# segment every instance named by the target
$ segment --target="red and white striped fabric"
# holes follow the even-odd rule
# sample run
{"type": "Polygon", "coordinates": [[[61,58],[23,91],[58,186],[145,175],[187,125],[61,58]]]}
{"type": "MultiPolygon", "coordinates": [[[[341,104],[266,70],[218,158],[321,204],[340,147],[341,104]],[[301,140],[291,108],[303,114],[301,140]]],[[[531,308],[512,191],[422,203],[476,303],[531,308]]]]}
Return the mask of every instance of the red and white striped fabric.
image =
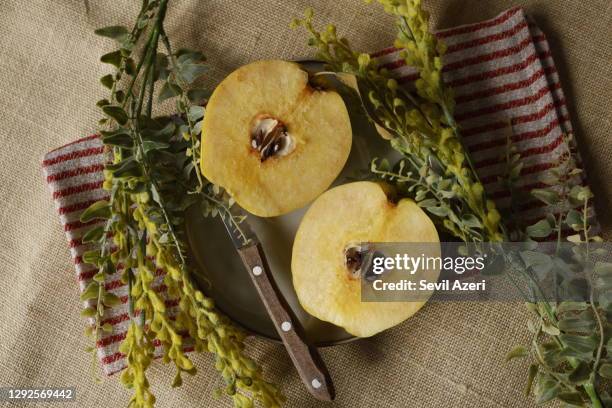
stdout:
{"type": "MultiPolygon", "coordinates": [[[[462,133],[489,195],[495,199],[502,209],[509,205],[509,193],[496,181],[503,169],[500,159],[505,151],[508,131],[524,162],[520,184],[528,189],[540,186],[543,172],[554,166],[556,159],[569,149],[561,134],[572,132],[564,97],[546,38],[536,25],[526,17],[522,9],[514,7],[491,20],[441,31],[438,35],[447,43],[448,49],[445,59],[445,81],[455,89],[457,102],[456,115],[463,129],[462,133]]],[[[109,196],[102,188],[103,175],[102,171],[106,156],[99,138],[94,135],[86,137],[48,153],[43,160],[44,172],[55,201],[69,244],[81,290],[85,288],[95,273],[93,266],[82,263],[81,255],[92,246],[82,244],[80,239],[91,223],[85,225],[79,222],[80,213],[93,202],[109,196]]],[[[97,344],[99,357],[105,372],[109,375],[125,367],[124,356],[117,350],[128,325],[126,286],[120,283],[118,273],[107,278],[106,289],[121,297],[123,303],[105,313],[104,321],[113,324],[113,333],[104,334],[97,344]]],[[[403,84],[417,79],[414,70],[405,66],[394,49],[390,48],[374,54],[403,84]]],[[[521,217],[534,222],[552,210],[534,201],[522,203],[521,217]]],[[[167,306],[176,306],[176,302],[169,298],[167,306]]],[[[162,294],[165,290],[160,281],[159,289],[162,294]]],[[[161,278],[164,271],[157,271],[161,278]]],[[[579,177],[575,182],[584,182],[579,177]]]]}

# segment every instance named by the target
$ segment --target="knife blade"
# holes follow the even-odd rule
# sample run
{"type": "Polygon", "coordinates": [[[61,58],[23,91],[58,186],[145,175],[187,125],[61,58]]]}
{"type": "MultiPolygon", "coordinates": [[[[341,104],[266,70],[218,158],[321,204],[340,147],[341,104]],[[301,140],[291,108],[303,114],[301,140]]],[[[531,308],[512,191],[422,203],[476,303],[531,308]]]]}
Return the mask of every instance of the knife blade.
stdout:
{"type": "Polygon", "coordinates": [[[225,215],[221,217],[229,235],[260,297],[302,381],[310,393],[319,400],[330,401],[334,399],[335,393],[331,377],[316,347],[306,341],[305,332],[275,283],[265,256],[261,243],[249,224],[247,218],[247,214],[236,204],[232,204],[225,215]]]}

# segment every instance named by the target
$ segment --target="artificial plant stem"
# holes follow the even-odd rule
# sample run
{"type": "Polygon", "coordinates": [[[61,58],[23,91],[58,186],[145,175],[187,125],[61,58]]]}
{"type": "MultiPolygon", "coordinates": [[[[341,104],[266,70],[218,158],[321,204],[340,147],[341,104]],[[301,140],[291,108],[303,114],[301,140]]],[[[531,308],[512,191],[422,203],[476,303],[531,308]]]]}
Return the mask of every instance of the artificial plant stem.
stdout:
{"type": "Polygon", "coordinates": [[[149,47],[152,41],[154,33],[154,30],[152,30],[146,43],[143,52],[142,56],[137,64],[134,74],[128,86],[126,93],[126,98],[121,107],[125,108],[129,98],[127,97],[132,95],[132,91],[138,77],[144,64],[149,51],[149,47]]]}
{"type": "MultiPolygon", "coordinates": [[[[155,26],[152,31],[152,35],[147,46],[147,52],[143,60],[144,60],[145,68],[143,82],[142,86],[140,90],[137,107],[135,114],[136,123],[138,122],[142,109],[147,88],[147,83],[150,79],[152,56],[156,52],[157,44],[159,33],[157,26],[155,26]]],[[[136,129],[136,133],[138,133],[140,129],[136,129]]]]}
{"type": "MultiPolygon", "coordinates": [[[[140,93],[135,117],[138,118],[142,110],[144,98],[147,87],[147,81],[154,82],[154,56],[156,55],[158,42],[162,28],[162,23],[166,13],[167,0],[161,0],[156,19],[156,23],[152,31],[147,47],[146,55],[143,59],[145,68],[143,83],[140,93]]],[[[180,247],[178,239],[169,215],[163,202],[156,180],[150,175],[150,167],[147,156],[144,151],[142,135],[137,127],[134,132],[137,147],[142,158],[143,168],[146,177],[150,182],[152,191],[159,199],[159,206],[172,238],[173,243],[176,248],[177,255],[183,267],[186,267],[186,261],[180,247]]],[[[153,94],[151,90],[150,96],[153,94]]]]}
{"type": "Polygon", "coordinates": [[[146,116],[150,119],[152,115],[153,101],[155,85],[155,69],[157,52],[152,53],[151,63],[152,69],[151,74],[148,81],[148,97],[146,109],[146,116]]]}
{"type": "Polygon", "coordinates": [[[584,388],[591,401],[592,407],[593,408],[604,408],[604,407],[598,395],[593,383],[591,382],[590,382],[586,384],[585,383],[584,388]]]}
{"type": "MultiPolygon", "coordinates": [[[[155,54],[157,50],[157,44],[159,36],[159,29],[161,26],[166,14],[168,0],[161,0],[159,6],[154,27],[150,34],[144,49],[143,54],[137,65],[135,72],[130,82],[126,92],[126,97],[132,93],[132,90],[139,75],[143,65],[149,57],[151,47],[155,47],[153,51],[155,54]]],[[[124,108],[127,101],[127,97],[122,106],[124,108]]]]}

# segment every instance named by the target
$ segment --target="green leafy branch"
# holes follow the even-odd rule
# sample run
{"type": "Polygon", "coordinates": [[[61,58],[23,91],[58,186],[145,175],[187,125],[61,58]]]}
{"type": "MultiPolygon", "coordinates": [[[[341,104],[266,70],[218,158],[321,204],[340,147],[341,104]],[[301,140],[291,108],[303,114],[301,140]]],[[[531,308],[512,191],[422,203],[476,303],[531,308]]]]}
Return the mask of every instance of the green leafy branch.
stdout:
{"type": "MultiPolygon", "coordinates": [[[[111,92],[110,98],[97,102],[106,116],[100,122],[103,143],[112,150],[113,163],[106,166],[104,188],[111,191],[111,201],[97,203],[84,212],[83,219],[106,219],[105,226],[89,233],[91,241],[99,244],[101,249],[87,253],[86,261],[97,265],[100,273],[86,292],[98,321],[114,298],[104,290],[104,274],[110,274],[123,267],[122,280],[129,285],[130,326],[120,349],[126,356],[127,367],[121,374],[122,383],[135,390],[129,406],[150,408],[156,402],[145,373],[155,355],[155,342],[162,344],[164,362],[175,364],[177,373],[173,386],[182,385],[182,373],[195,374],[195,368],[186,353],[184,339],[187,334],[196,351],[209,351],[215,355],[217,368],[226,382],[225,394],[231,396],[235,407],[253,407],[257,400],[265,407],[279,407],[283,399],[276,387],[263,379],[261,368],[244,354],[244,333],[216,310],[213,302],[194,285],[184,246],[183,215],[186,208],[197,203],[195,192],[209,198],[206,208],[208,216],[218,214],[232,204],[215,197],[216,187],[203,178],[199,171],[199,138],[204,110],[200,105],[208,95],[204,90],[190,89],[192,83],[205,72],[201,53],[188,50],[173,51],[163,26],[168,0],[144,1],[133,30],[118,25],[97,30],[97,34],[115,39],[119,44],[119,49],[103,56],[101,60],[114,66],[116,72],[103,77],[101,81],[111,92]],[[163,81],[157,100],[176,98],[178,117],[153,116],[157,81],[163,81]],[[178,300],[178,308],[172,310],[158,292],[164,285],[169,296],[178,300]],[[162,268],[167,272],[161,283],[157,277],[156,268],[162,268]],[[160,42],[166,47],[167,54],[158,51],[160,42]],[[136,63],[136,49],[141,51],[136,63]]],[[[94,336],[97,341],[100,324],[96,323],[94,336]]],[[[102,325],[102,329],[112,330],[110,326],[102,325]]]]}
{"type": "MultiPolygon", "coordinates": [[[[597,244],[602,242],[601,238],[591,234],[589,207],[592,194],[588,188],[575,183],[572,179],[581,174],[569,149],[549,173],[545,181],[550,187],[531,191],[533,196],[550,207],[559,209],[558,216],[550,215],[525,229],[525,235],[533,239],[540,239],[555,234],[556,238],[556,252],[552,254],[526,252],[527,267],[537,274],[552,273],[556,290],[561,289],[566,293],[577,295],[580,301],[556,300],[562,297],[555,293],[555,298],[528,305],[528,309],[534,314],[536,323],[530,321],[528,326],[533,335],[530,347],[518,346],[508,354],[508,359],[531,356],[535,362],[529,369],[527,393],[533,391],[539,404],[556,398],[572,406],[589,406],[598,408],[609,405],[612,401],[609,394],[601,388],[601,379],[612,379],[612,344],[609,339],[612,326],[612,264],[593,260],[592,255],[607,255],[606,249],[597,244]],[[571,256],[561,256],[564,228],[572,230],[576,233],[566,239],[574,244],[571,256]],[[588,283],[587,290],[583,285],[585,278],[588,283]],[[598,248],[590,249],[594,243],[598,248]]],[[[573,142],[566,136],[566,146],[573,142]]]]}

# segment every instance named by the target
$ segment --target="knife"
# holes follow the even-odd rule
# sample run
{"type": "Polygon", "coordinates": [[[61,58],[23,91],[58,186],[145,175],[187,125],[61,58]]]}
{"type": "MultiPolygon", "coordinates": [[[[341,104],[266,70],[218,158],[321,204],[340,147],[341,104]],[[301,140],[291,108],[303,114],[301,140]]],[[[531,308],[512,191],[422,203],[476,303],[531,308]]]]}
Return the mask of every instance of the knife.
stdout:
{"type": "Polygon", "coordinates": [[[332,401],[336,395],[330,375],[317,349],[306,341],[305,332],[275,283],[266,260],[262,245],[248,223],[246,213],[236,204],[229,206],[229,213],[221,217],[234,245],[237,250],[272,321],[300,377],[308,390],[315,398],[325,401],[332,401]]]}

